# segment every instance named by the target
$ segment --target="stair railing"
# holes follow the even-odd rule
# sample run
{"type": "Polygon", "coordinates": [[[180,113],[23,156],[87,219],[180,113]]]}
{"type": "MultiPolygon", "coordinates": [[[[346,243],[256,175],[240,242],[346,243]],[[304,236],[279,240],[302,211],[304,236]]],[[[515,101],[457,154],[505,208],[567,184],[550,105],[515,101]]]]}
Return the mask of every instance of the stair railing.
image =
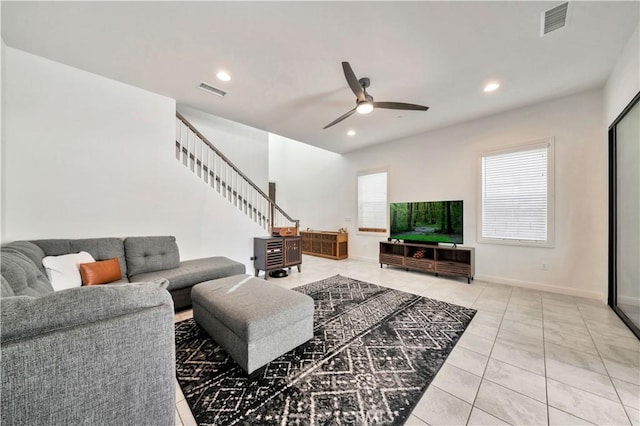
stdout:
{"type": "Polygon", "coordinates": [[[299,227],[299,220],[293,219],[266,194],[188,121],[180,113],[176,111],[176,159],[219,193],[256,223],[269,232],[275,227],[295,227],[297,231],[299,227]]]}

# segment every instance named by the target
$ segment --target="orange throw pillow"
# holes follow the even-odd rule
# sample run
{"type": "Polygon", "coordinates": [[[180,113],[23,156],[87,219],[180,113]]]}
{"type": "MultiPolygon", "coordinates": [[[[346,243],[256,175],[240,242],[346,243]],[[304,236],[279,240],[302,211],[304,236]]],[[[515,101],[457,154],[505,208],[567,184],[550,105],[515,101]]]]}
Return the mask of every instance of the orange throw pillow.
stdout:
{"type": "Polygon", "coordinates": [[[115,281],[120,280],[122,276],[119,262],[117,258],[107,260],[80,264],[79,268],[82,280],[84,286],[103,284],[115,281]]]}

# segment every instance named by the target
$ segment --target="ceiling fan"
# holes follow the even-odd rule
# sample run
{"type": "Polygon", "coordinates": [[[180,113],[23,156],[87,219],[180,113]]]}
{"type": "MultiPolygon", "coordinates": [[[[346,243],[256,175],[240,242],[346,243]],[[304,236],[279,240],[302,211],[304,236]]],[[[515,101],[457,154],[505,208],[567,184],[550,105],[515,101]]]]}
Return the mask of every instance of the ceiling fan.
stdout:
{"type": "Polygon", "coordinates": [[[349,63],[347,62],[342,62],[343,71],[350,88],[356,96],[356,107],[341,116],[322,128],[326,129],[340,122],[349,117],[357,111],[362,114],[370,113],[375,108],[402,110],[411,110],[426,111],[430,107],[415,104],[395,102],[378,102],[374,101],[373,97],[367,93],[366,89],[370,86],[370,78],[363,78],[357,79],[349,63]]]}

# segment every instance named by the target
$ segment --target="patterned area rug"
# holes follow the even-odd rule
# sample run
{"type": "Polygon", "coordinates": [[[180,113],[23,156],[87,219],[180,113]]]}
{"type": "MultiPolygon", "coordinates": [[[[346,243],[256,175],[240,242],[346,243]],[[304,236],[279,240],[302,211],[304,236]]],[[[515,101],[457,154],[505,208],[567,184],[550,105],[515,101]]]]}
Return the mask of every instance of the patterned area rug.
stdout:
{"type": "Polygon", "coordinates": [[[309,342],[271,362],[259,378],[250,380],[237,364],[191,319],[176,323],[177,378],[197,422],[201,425],[252,424],[268,425],[301,424],[382,424],[396,425],[403,424],[475,314],[474,310],[344,277],[340,275],[294,289],[310,296],[315,300],[314,336],[309,342]]]}

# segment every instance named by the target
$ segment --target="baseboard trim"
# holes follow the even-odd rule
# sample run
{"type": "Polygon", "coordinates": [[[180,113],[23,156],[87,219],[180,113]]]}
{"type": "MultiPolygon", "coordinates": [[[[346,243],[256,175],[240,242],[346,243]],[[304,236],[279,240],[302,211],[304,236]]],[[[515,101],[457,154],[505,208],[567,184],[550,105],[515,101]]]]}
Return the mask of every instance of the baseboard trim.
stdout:
{"type": "Polygon", "coordinates": [[[481,275],[476,275],[475,280],[507,285],[535,290],[546,291],[565,295],[581,297],[598,300],[606,304],[607,296],[605,293],[601,293],[590,291],[540,283],[517,280],[500,277],[481,275]]]}
{"type": "MultiPolygon", "coordinates": [[[[607,305],[607,294],[603,293],[547,284],[512,279],[501,277],[475,274],[474,280],[506,285],[534,290],[544,291],[566,295],[598,300],[607,305]]],[[[349,256],[350,259],[361,261],[369,261],[378,262],[378,258],[374,258],[361,256],[349,256]]]]}

